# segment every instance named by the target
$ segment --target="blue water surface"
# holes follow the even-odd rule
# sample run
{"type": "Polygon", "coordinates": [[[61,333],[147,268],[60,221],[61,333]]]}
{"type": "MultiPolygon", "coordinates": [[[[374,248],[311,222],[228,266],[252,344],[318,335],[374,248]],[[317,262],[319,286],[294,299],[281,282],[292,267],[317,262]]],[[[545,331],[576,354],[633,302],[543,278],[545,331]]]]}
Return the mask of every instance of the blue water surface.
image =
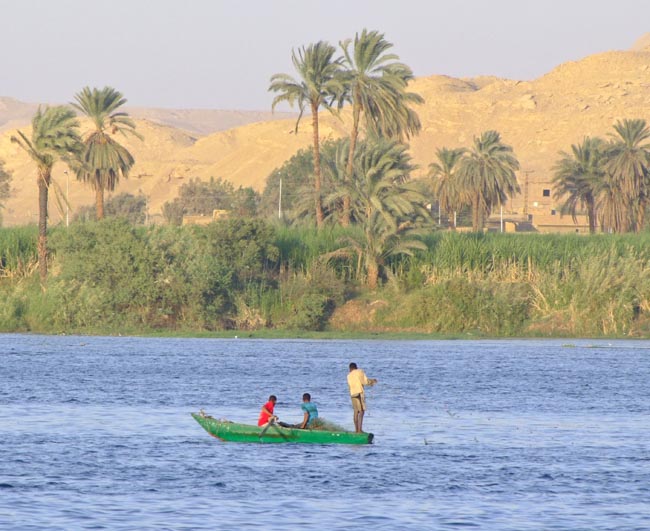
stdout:
{"type": "Polygon", "coordinates": [[[650,529],[650,341],[527,340],[479,341],[350,341],[146,338],[14,335],[0,335],[0,530],[106,530],[372,529],[617,530],[650,529]],[[280,398],[275,410],[283,421],[301,421],[301,394],[310,391],[322,417],[352,429],[352,416],[346,385],[347,364],[354,360],[380,383],[368,391],[365,430],[376,434],[373,446],[228,444],[210,437],[189,415],[201,408],[214,417],[255,424],[260,407],[272,392],[280,398]]]}

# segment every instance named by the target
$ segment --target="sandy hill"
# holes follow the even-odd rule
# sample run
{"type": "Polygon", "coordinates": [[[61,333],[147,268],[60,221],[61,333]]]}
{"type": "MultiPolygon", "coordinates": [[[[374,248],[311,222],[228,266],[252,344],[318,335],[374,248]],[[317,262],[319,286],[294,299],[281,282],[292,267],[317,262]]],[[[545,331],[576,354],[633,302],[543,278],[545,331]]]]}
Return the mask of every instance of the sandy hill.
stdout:
{"type": "Polygon", "coordinates": [[[262,111],[243,111],[200,109],[180,109],[140,108],[130,107],[125,109],[136,119],[145,119],[163,125],[169,126],[183,130],[195,135],[204,136],[215,132],[227,130],[247,124],[285,119],[296,116],[294,113],[262,111]]]}
{"type": "Polygon", "coordinates": [[[39,105],[19,101],[13,98],[5,97],[0,97],[0,132],[23,126],[24,124],[29,123],[34,113],[39,105]]]}
{"type": "MultiPolygon", "coordinates": [[[[602,53],[561,65],[534,81],[516,81],[491,77],[465,79],[437,76],[417,79],[412,86],[427,102],[418,109],[423,125],[422,133],[411,141],[412,155],[419,166],[418,175],[424,175],[437,147],[454,147],[470,145],[474,136],[488,129],[498,129],[505,142],[512,145],[521,163],[520,181],[523,194],[506,206],[508,210],[549,214],[555,206],[548,192],[558,151],[567,150],[586,135],[607,136],[616,120],[624,118],[650,118],[650,34],[639,40],[631,50],[602,53]]],[[[299,149],[310,145],[311,135],[309,119],[304,121],[298,134],[293,134],[294,119],[259,122],[199,137],[156,122],[153,114],[146,120],[138,119],[138,127],[146,141],[128,140],[137,160],[132,177],[120,185],[118,192],[143,192],[149,196],[150,214],[153,220],[159,215],[162,204],[176,196],[179,186],[191,177],[222,177],[236,184],[263,189],[266,177],[299,149]]],[[[36,200],[33,169],[27,160],[9,140],[8,130],[0,138],[0,156],[14,172],[13,188],[15,192],[3,214],[5,226],[35,221],[36,200]]],[[[325,112],[322,116],[321,136],[333,138],[346,134],[349,128],[347,113],[338,119],[325,112]]],[[[75,182],[70,185],[70,202],[75,206],[92,203],[92,190],[75,182]]],[[[56,167],[54,176],[61,182],[64,167],[56,167]]],[[[177,126],[182,127],[183,111],[179,111],[177,126]]],[[[57,212],[51,212],[52,222],[61,219],[57,212]]]]}
{"type": "MultiPolygon", "coordinates": [[[[135,119],[144,119],[156,123],[180,129],[196,136],[202,136],[251,123],[291,118],[296,115],[295,113],[258,111],[244,111],[201,109],[176,109],[154,108],[126,107],[126,111],[130,113],[135,119]]],[[[12,98],[0,96],[0,132],[23,127],[29,124],[39,104],[22,102],[12,98]]]]}

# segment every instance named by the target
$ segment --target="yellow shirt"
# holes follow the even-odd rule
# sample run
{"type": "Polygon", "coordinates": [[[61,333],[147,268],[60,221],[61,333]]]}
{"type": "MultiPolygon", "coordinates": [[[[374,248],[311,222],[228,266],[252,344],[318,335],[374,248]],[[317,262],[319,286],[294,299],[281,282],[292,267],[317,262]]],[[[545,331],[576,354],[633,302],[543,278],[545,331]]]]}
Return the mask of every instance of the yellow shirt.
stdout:
{"type": "Polygon", "coordinates": [[[347,378],[350,394],[352,396],[364,393],[364,385],[370,385],[369,381],[363,370],[359,369],[354,370],[349,372],[347,378]]]}

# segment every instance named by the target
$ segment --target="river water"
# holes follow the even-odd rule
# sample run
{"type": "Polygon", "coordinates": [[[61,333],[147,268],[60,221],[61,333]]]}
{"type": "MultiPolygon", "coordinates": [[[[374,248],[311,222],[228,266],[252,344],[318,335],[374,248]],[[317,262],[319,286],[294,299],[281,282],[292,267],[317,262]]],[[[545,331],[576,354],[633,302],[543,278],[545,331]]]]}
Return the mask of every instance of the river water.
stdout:
{"type": "Polygon", "coordinates": [[[578,340],[433,341],[350,341],[144,338],[16,335],[0,335],[0,530],[144,530],[427,529],[551,530],[650,529],[650,342],[578,340]],[[368,392],[364,429],[375,433],[375,444],[369,446],[281,445],[223,443],[209,436],[189,415],[201,408],[214,417],[255,424],[260,407],[271,393],[278,395],[276,411],[282,421],[298,422],[302,392],[310,392],[322,417],[351,429],[352,417],[346,385],[347,364],[352,360],[380,382],[368,392]]]}

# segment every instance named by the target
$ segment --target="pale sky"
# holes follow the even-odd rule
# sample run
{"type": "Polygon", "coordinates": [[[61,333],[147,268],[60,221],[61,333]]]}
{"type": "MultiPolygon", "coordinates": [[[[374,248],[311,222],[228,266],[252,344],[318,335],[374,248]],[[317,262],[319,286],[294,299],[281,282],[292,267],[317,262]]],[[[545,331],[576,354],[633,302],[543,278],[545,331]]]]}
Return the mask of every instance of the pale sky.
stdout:
{"type": "Polygon", "coordinates": [[[324,39],[335,45],[365,28],[380,30],[394,46],[393,51],[420,76],[442,74],[458,77],[489,75],[525,80],[541,76],[559,64],[603,51],[627,49],[650,28],[650,0],[301,0],[0,0],[0,94],[29,102],[65,103],[82,87],[110,85],[123,92],[132,106],[245,110],[269,110],[273,95],[267,92],[270,75],[281,72],[292,74],[291,49],[324,39]]]}

